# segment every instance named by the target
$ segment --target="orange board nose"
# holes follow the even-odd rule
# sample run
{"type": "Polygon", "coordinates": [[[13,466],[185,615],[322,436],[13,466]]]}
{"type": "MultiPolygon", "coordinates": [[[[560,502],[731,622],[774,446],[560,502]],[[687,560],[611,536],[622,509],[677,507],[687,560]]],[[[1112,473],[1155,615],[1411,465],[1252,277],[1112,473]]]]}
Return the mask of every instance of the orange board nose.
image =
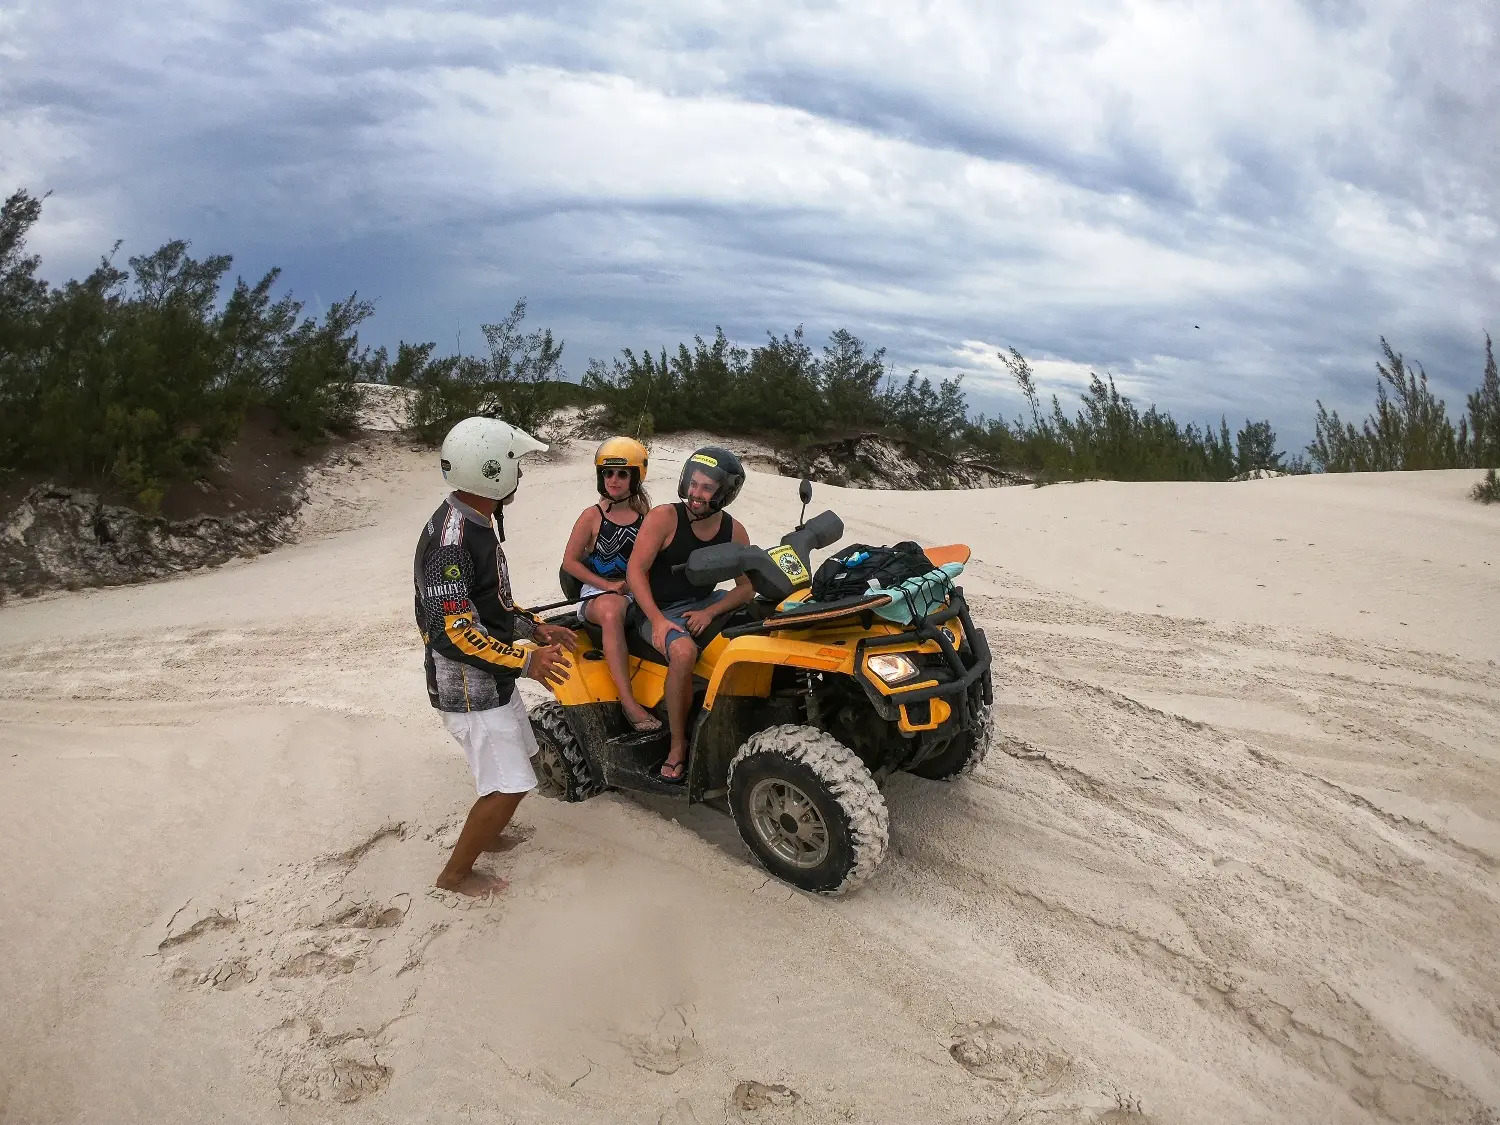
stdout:
{"type": "Polygon", "coordinates": [[[971,553],[970,548],[964,544],[950,544],[948,545],[924,548],[924,552],[934,566],[941,566],[949,562],[964,564],[968,563],[971,553]]]}

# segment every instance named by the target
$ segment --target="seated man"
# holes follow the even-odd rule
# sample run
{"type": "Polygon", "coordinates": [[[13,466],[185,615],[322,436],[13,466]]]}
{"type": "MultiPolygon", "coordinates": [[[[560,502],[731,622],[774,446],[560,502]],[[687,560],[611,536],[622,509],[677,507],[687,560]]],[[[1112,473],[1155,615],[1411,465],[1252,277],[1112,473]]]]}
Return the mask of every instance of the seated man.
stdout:
{"type": "Polygon", "coordinates": [[[661,780],[675,783],[684,780],[688,747],[688,716],[692,695],[692,671],[700,653],[697,641],[716,619],[726,616],[755,597],[749,578],[739,576],[734,590],[726,593],[693,585],[682,568],[691,553],[701,547],[730,542],[749,544],[747,531],[722,510],[737,496],[746,476],[736,455],[711,445],[697,450],[685,463],[678,485],[679,503],[655,507],[647,515],[637,535],[627,570],[627,585],[636,602],[640,635],[667,658],[668,672],[665,686],[671,739],[669,754],[660,771],[661,780]]]}

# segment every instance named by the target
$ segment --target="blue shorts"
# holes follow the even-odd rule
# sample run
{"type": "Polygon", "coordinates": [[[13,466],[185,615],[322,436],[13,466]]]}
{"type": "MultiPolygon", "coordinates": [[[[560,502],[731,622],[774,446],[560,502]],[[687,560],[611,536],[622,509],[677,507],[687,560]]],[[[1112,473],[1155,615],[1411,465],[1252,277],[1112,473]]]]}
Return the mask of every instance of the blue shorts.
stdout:
{"type": "MultiPolygon", "coordinates": [[[[704,598],[679,602],[657,607],[673,626],[668,632],[666,642],[668,649],[679,634],[694,642],[700,649],[718,633],[723,618],[719,619],[699,636],[695,637],[687,630],[685,618],[688,613],[711,606],[724,598],[728,592],[715,590],[704,598]]],[[[653,646],[651,620],[632,603],[632,611],[635,616],[635,626],[638,634],[648,646],[653,646]]]]}

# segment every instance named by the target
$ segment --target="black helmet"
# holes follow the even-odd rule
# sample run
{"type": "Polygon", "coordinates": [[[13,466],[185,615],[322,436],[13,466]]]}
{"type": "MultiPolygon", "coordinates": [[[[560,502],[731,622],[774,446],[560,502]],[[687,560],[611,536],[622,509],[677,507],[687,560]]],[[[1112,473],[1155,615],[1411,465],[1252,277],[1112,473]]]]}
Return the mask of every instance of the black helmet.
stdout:
{"type": "Polygon", "coordinates": [[[693,473],[700,473],[717,482],[718,487],[709,503],[709,513],[716,513],[729,505],[737,496],[745,480],[745,471],[739,459],[734,453],[717,446],[704,446],[696,450],[684,463],[678,486],[678,497],[686,501],[688,494],[688,483],[693,473]]]}

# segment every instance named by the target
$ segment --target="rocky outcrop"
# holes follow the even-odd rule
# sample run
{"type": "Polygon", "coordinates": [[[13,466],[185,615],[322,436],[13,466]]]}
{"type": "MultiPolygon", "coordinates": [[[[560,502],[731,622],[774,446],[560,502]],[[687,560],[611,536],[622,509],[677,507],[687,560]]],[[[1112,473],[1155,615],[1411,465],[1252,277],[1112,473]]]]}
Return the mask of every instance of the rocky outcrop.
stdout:
{"type": "Polygon", "coordinates": [[[0,593],[31,594],[50,589],[122,584],[155,578],[269,551],[289,538],[296,511],[295,502],[274,510],[254,510],[173,521],[102,502],[91,492],[43,484],[29,491],[0,527],[0,593]]]}
{"type": "Polygon", "coordinates": [[[789,476],[803,476],[820,483],[843,486],[895,490],[988,488],[1035,483],[1023,474],[979,462],[956,459],[904,440],[868,433],[840,440],[816,443],[778,456],[780,471],[789,476]]]}
{"type": "Polygon", "coordinates": [[[1292,474],[1286,472],[1265,468],[1258,468],[1241,473],[1229,478],[1230,482],[1242,482],[1251,480],[1281,478],[1292,474]]]}

